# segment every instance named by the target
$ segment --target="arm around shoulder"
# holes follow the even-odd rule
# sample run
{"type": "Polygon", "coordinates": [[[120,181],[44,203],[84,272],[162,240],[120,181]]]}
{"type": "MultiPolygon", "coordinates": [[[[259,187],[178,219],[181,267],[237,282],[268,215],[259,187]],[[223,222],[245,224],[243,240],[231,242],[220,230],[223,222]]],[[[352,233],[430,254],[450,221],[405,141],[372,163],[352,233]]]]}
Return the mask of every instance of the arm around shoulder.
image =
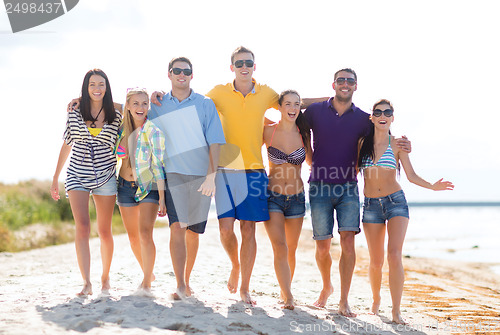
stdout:
{"type": "Polygon", "coordinates": [[[325,101],[329,99],[329,97],[321,97],[319,98],[304,98],[302,99],[302,103],[301,108],[304,109],[308,107],[312,104],[314,103],[321,102],[325,101]]]}

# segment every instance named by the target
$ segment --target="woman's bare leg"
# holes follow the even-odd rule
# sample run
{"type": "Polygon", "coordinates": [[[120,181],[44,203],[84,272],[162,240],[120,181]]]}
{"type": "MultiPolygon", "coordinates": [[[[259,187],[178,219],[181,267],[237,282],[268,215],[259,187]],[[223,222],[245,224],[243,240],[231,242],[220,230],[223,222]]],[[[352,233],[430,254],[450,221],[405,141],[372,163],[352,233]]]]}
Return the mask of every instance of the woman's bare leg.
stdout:
{"type": "Polygon", "coordinates": [[[284,303],[284,308],[293,309],[294,307],[293,297],[291,291],[291,272],[288,263],[288,250],[285,232],[285,219],[282,213],[270,212],[270,220],[265,222],[264,224],[272,245],[274,256],[274,266],[277,278],[283,295],[284,303]]]}
{"type": "Polygon", "coordinates": [[[102,266],[103,266],[101,279],[102,287],[102,291],[107,291],[110,289],[109,274],[113,255],[114,245],[111,227],[112,219],[116,197],[116,196],[93,195],[97,216],[97,228],[101,244],[101,254],[102,266]]]}
{"type": "Polygon", "coordinates": [[[401,324],[406,324],[406,322],[401,315],[400,307],[404,283],[404,270],[402,262],[402,249],[408,225],[408,218],[398,216],[389,220],[387,225],[388,237],[388,253],[389,275],[389,284],[392,301],[392,312],[393,322],[401,324]]]}
{"type": "Polygon", "coordinates": [[[370,255],[369,276],[372,291],[373,301],[371,312],[374,314],[378,315],[381,300],[380,293],[382,278],[382,269],[384,262],[384,253],[385,233],[386,225],[378,223],[363,223],[366,238],[370,255]]]}
{"type": "Polygon", "coordinates": [[[89,192],[83,191],[78,191],[69,191],[68,194],[70,204],[75,222],[75,245],[78,264],[84,283],[83,289],[77,295],[85,296],[86,295],[92,295],[92,287],[90,279],[90,250],[89,246],[90,228],[90,220],[88,202],[89,204],[89,192]]]}

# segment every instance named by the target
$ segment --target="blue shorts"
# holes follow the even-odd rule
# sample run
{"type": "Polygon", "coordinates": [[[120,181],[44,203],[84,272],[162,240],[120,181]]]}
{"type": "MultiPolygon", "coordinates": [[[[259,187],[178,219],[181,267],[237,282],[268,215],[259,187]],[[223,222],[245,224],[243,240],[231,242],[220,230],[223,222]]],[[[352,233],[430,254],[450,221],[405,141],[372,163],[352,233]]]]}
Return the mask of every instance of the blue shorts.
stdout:
{"type": "Polygon", "coordinates": [[[211,197],[204,195],[198,191],[206,176],[186,175],[175,173],[167,173],[165,183],[166,187],[165,196],[165,201],[170,225],[176,222],[180,223],[182,228],[186,228],[196,233],[201,234],[205,232],[208,214],[210,207],[211,197]]]}
{"type": "Polygon", "coordinates": [[[218,218],[234,218],[238,220],[253,221],[266,221],[270,219],[269,215],[267,197],[267,191],[268,179],[265,170],[235,170],[219,169],[216,176],[216,205],[218,218]]]}
{"type": "Polygon", "coordinates": [[[334,217],[334,210],[336,213],[336,217],[338,224],[338,231],[354,231],[356,234],[360,232],[360,203],[357,182],[348,182],[344,184],[336,184],[311,181],[310,183],[309,194],[313,231],[313,238],[316,240],[324,240],[333,237],[334,217]]]}
{"type": "Polygon", "coordinates": [[[392,218],[399,216],[405,217],[409,219],[409,211],[406,199],[403,191],[401,190],[387,196],[378,198],[365,198],[363,206],[363,223],[378,223],[383,224],[392,218]]]}
{"type": "Polygon", "coordinates": [[[132,207],[137,206],[141,203],[152,203],[159,204],[159,195],[157,190],[151,190],[147,196],[138,202],[134,199],[138,188],[137,184],[133,181],[128,181],[120,176],[118,178],[118,189],[117,202],[118,206],[125,207],[132,207]]]}
{"type": "Polygon", "coordinates": [[[269,212],[275,212],[282,213],[286,219],[300,218],[305,216],[305,193],[303,192],[297,194],[291,195],[285,195],[268,190],[269,195],[268,202],[268,206],[269,212]]]}
{"type": "Polygon", "coordinates": [[[92,189],[86,188],[82,186],[71,189],[70,191],[85,191],[90,193],[94,195],[111,196],[113,196],[117,194],[117,183],[115,175],[113,175],[106,183],[101,186],[97,188],[92,189]]]}

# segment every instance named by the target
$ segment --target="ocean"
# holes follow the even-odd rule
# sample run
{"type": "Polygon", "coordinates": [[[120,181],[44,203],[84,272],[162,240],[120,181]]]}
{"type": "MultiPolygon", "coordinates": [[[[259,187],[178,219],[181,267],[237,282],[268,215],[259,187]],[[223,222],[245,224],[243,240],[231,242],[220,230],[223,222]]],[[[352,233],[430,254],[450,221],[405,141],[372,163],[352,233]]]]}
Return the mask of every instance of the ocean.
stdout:
{"type": "MultiPolygon", "coordinates": [[[[500,274],[500,206],[472,205],[447,204],[443,206],[436,204],[421,206],[423,205],[410,205],[410,219],[402,254],[414,257],[421,257],[471,262],[485,263],[490,264],[493,271],[500,274]]],[[[356,239],[356,245],[367,246],[365,237],[362,232],[356,239]]],[[[312,229],[310,225],[310,215],[304,223],[304,229],[312,229]]]]}
{"type": "Polygon", "coordinates": [[[500,206],[450,206],[414,207],[410,206],[410,220],[404,247],[404,253],[411,256],[436,258],[446,260],[454,260],[485,263],[490,263],[496,272],[500,274],[500,206]]]}

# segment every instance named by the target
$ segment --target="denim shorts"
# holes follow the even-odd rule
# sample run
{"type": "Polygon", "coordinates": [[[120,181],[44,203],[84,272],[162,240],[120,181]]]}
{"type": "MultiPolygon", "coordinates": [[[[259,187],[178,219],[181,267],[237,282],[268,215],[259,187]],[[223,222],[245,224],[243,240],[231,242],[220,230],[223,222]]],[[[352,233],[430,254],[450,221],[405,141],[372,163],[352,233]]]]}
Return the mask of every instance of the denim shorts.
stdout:
{"type": "Polygon", "coordinates": [[[405,217],[409,219],[409,210],[403,189],[387,196],[378,198],[365,198],[363,206],[363,217],[362,221],[365,223],[378,223],[383,224],[392,218],[399,216],[405,217]]]}
{"type": "Polygon", "coordinates": [[[324,183],[322,182],[310,181],[309,196],[313,230],[313,238],[316,240],[324,240],[333,237],[334,217],[334,211],[336,212],[336,216],[339,232],[346,231],[360,232],[360,203],[357,182],[349,182],[342,184],[324,183]]]}
{"type": "Polygon", "coordinates": [[[170,225],[176,222],[180,223],[182,227],[199,234],[204,233],[207,222],[208,213],[210,208],[211,197],[202,194],[198,190],[206,178],[205,176],[190,175],[186,175],[175,173],[167,173],[165,184],[166,185],[165,198],[167,213],[170,225]]]}
{"type": "Polygon", "coordinates": [[[138,202],[134,199],[138,188],[137,184],[133,181],[128,181],[120,176],[118,178],[118,189],[117,202],[118,206],[125,207],[132,207],[137,206],[141,203],[152,203],[159,204],[159,195],[157,190],[151,190],[147,196],[138,202]]]}
{"type": "Polygon", "coordinates": [[[275,212],[282,213],[286,219],[300,218],[305,216],[305,193],[303,192],[297,194],[291,195],[285,195],[268,190],[269,195],[268,202],[268,206],[269,212],[275,212]]]}
{"type": "Polygon", "coordinates": [[[267,196],[267,192],[268,178],[265,170],[235,170],[219,169],[216,176],[216,205],[218,218],[234,218],[238,220],[255,221],[266,221],[270,219],[269,214],[267,196]]]}
{"type": "Polygon", "coordinates": [[[106,183],[101,186],[97,188],[92,189],[86,188],[82,186],[71,189],[70,191],[85,191],[90,193],[94,195],[111,196],[113,196],[117,194],[117,184],[115,175],[113,175],[106,183]]]}

